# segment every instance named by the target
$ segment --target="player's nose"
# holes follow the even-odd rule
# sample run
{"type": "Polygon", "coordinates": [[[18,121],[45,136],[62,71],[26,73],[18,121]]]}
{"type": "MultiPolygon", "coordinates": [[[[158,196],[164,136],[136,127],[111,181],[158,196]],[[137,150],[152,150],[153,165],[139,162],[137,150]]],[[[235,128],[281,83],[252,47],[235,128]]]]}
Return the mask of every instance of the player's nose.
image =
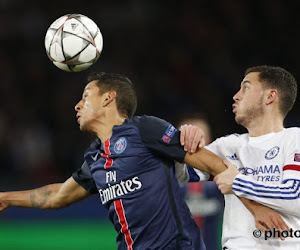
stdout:
{"type": "Polygon", "coordinates": [[[78,111],[76,112],[80,111],[81,107],[82,108],[82,100],[78,102],[75,106],[75,111],[78,111]]]}
{"type": "Polygon", "coordinates": [[[233,99],[236,103],[236,101],[240,101],[241,99],[240,91],[238,91],[233,97],[233,99]]]}

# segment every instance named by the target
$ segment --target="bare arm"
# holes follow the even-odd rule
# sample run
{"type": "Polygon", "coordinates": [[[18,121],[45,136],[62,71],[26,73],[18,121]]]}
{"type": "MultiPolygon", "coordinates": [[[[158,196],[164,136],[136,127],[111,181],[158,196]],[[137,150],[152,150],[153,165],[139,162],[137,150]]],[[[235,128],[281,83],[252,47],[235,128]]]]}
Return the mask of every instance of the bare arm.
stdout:
{"type": "MultiPolygon", "coordinates": [[[[274,229],[282,231],[285,230],[289,231],[290,229],[281,216],[278,212],[272,209],[254,201],[241,197],[238,197],[245,206],[252,214],[254,218],[256,228],[263,232],[267,230],[272,230],[274,229]]],[[[284,238],[281,234],[279,239],[284,240],[284,238]]]]}
{"type": "Polygon", "coordinates": [[[63,183],[52,184],[35,189],[25,191],[21,191],[5,192],[0,193],[0,212],[10,206],[21,207],[35,208],[44,209],[56,209],[64,207],[76,202],[89,196],[90,194],[82,187],[71,177],[63,183]]]}
{"type": "Polygon", "coordinates": [[[256,227],[262,231],[275,228],[281,230],[289,230],[289,228],[285,222],[284,222],[279,213],[272,209],[256,202],[242,197],[239,198],[245,206],[252,214],[255,220],[255,223],[256,227]]]}
{"type": "Polygon", "coordinates": [[[227,168],[222,159],[220,158],[215,154],[208,150],[204,148],[203,148],[192,154],[191,153],[187,153],[185,157],[184,162],[191,166],[200,170],[208,173],[213,176],[215,176],[220,173],[226,170],[227,168]]]}

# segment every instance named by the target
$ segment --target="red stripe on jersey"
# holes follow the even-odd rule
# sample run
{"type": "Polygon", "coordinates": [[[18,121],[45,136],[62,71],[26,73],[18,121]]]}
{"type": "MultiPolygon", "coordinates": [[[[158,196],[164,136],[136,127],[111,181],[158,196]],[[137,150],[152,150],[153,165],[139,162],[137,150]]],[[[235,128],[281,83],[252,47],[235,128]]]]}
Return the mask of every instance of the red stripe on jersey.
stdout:
{"type": "Polygon", "coordinates": [[[125,236],[125,240],[128,248],[126,249],[131,250],[132,250],[133,241],[131,235],[126,219],[125,212],[124,208],[122,204],[122,200],[121,199],[114,201],[115,209],[115,210],[118,216],[120,225],[121,225],[121,231],[125,236]]]}
{"type": "Polygon", "coordinates": [[[113,164],[113,160],[110,158],[108,157],[112,154],[111,153],[109,149],[110,145],[110,139],[108,138],[104,143],[104,148],[105,154],[101,153],[103,154],[100,155],[106,159],[105,165],[104,163],[104,168],[106,169],[112,166],[113,164]]]}
{"type": "Polygon", "coordinates": [[[291,170],[300,171],[300,166],[298,165],[286,165],[285,167],[284,165],[283,171],[287,170],[291,170]]]}

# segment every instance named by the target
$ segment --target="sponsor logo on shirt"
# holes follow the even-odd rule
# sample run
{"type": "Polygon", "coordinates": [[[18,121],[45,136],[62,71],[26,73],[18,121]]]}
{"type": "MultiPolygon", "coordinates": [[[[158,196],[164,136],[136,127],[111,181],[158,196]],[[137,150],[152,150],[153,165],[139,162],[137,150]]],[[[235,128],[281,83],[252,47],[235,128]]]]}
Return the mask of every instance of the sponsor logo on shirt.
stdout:
{"type": "Polygon", "coordinates": [[[294,161],[299,162],[300,162],[300,153],[295,153],[294,157],[294,161]]]}
{"type": "Polygon", "coordinates": [[[91,157],[93,160],[94,161],[96,161],[98,157],[99,153],[98,152],[93,156],[92,154],[91,157]]]}
{"type": "Polygon", "coordinates": [[[126,149],[127,145],[127,141],[125,137],[120,137],[122,138],[118,139],[119,140],[115,143],[114,148],[115,153],[120,154],[126,149]]]}
{"type": "Polygon", "coordinates": [[[277,146],[276,146],[272,148],[268,151],[267,152],[265,155],[265,159],[270,160],[275,158],[278,154],[280,150],[281,149],[277,146]]]}
{"type": "Polygon", "coordinates": [[[142,184],[138,177],[133,177],[132,179],[124,180],[126,181],[121,180],[120,183],[114,184],[115,185],[108,184],[108,187],[104,189],[100,189],[98,190],[102,204],[104,204],[109,201],[116,199],[118,199],[123,196],[125,195],[133,192],[140,189],[142,186],[142,184]]]}
{"type": "Polygon", "coordinates": [[[177,130],[174,126],[170,125],[169,126],[161,139],[161,141],[167,144],[169,144],[169,143],[177,130]]]}
{"type": "Polygon", "coordinates": [[[225,156],[228,158],[232,160],[238,160],[237,154],[235,152],[234,154],[230,156],[225,156]]]}
{"type": "Polygon", "coordinates": [[[242,167],[238,168],[238,169],[241,174],[248,175],[252,175],[257,177],[255,178],[259,181],[265,181],[263,182],[269,181],[273,182],[274,181],[276,182],[280,180],[281,173],[278,165],[265,165],[254,168],[248,167],[242,167]]]}

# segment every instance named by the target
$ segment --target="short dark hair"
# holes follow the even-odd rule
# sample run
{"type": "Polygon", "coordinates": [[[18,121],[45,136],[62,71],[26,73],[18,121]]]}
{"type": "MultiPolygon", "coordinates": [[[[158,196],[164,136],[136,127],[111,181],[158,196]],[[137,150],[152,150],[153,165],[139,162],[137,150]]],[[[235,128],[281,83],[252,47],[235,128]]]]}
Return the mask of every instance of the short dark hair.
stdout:
{"type": "Polygon", "coordinates": [[[134,87],[131,81],[127,77],[120,74],[108,73],[103,72],[99,73],[91,73],[88,77],[88,82],[96,80],[96,84],[99,89],[100,96],[101,95],[111,90],[115,91],[117,95],[116,98],[116,102],[117,108],[120,114],[124,115],[130,118],[134,115],[137,107],[137,99],[134,87]]]}
{"type": "Polygon", "coordinates": [[[259,79],[265,89],[270,88],[274,88],[278,90],[279,98],[279,108],[281,112],[285,117],[292,108],[296,100],[297,96],[297,82],[293,75],[289,72],[281,67],[270,66],[262,65],[264,66],[259,66],[248,68],[245,72],[245,76],[252,72],[259,72],[259,79]]]}

